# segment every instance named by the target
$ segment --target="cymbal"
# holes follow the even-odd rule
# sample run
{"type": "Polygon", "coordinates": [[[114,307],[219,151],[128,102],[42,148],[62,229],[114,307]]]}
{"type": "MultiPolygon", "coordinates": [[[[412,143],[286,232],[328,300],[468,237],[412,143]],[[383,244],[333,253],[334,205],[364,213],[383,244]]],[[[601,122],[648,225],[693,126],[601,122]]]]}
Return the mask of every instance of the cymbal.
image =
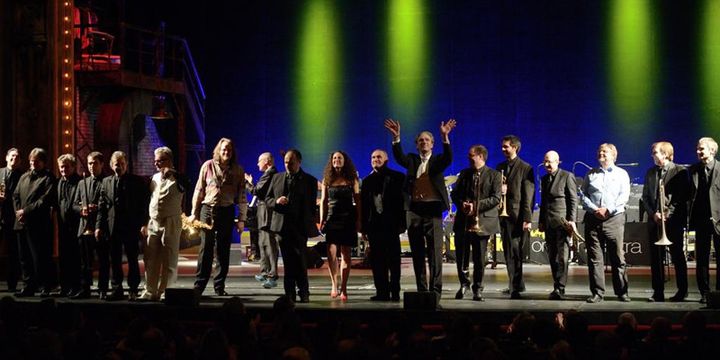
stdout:
{"type": "Polygon", "coordinates": [[[458,176],[452,175],[448,176],[447,175],[444,179],[445,183],[445,187],[450,186],[453,184],[458,180],[458,176]]]}

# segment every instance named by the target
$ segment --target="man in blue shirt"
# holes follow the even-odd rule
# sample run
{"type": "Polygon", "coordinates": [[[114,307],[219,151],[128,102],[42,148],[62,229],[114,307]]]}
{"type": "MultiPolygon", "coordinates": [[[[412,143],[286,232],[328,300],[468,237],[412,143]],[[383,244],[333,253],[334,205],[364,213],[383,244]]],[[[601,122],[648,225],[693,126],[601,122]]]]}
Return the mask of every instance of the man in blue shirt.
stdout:
{"type": "Polygon", "coordinates": [[[629,176],[626,171],[616,166],[617,150],[613,144],[604,143],[599,146],[597,155],[600,167],[592,169],[586,175],[581,189],[582,193],[582,205],[586,212],[584,217],[586,245],[587,249],[590,287],[593,296],[587,299],[587,303],[598,303],[603,301],[605,290],[603,247],[603,242],[606,248],[612,268],[612,276],[614,292],[622,302],[629,302],[628,289],[628,281],[624,256],[623,242],[624,232],[624,211],[629,198],[630,188],[629,176]]]}

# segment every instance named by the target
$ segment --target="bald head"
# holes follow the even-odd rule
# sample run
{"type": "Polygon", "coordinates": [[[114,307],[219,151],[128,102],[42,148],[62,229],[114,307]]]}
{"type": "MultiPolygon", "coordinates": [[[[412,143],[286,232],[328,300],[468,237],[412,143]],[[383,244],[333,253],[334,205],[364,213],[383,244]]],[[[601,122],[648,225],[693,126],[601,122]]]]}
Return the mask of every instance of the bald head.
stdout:
{"type": "Polygon", "coordinates": [[[263,172],[267,170],[269,168],[274,165],[274,160],[271,153],[269,152],[265,152],[260,155],[259,154],[258,163],[258,169],[263,172]]]}
{"type": "Polygon", "coordinates": [[[558,169],[560,161],[559,155],[555,150],[551,150],[545,153],[543,164],[547,172],[551,174],[556,172],[558,169]]]}

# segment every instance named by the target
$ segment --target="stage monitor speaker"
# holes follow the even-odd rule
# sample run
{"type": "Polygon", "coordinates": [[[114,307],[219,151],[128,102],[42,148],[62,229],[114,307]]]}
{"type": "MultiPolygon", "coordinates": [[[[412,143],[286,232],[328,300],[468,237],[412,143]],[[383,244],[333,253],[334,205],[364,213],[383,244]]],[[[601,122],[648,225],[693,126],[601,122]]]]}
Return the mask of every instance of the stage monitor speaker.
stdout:
{"type": "Polygon", "coordinates": [[[710,291],[707,296],[707,307],[713,309],[720,309],[720,291],[710,291]]]}
{"type": "Polygon", "coordinates": [[[191,288],[167,288],[165,291],[165,304],[171,306],[194,307],[198,306],[200,297],[200,294],[191,288]]]}
{"type": "Polygon", "coordinates": [[[438,299],[436,293],[432,291],[420,292],[410,292],[406,291],[403,295],[403,305],[405,310],[426,310],[431,311],[436,310],[438,303],[438,299]]]}

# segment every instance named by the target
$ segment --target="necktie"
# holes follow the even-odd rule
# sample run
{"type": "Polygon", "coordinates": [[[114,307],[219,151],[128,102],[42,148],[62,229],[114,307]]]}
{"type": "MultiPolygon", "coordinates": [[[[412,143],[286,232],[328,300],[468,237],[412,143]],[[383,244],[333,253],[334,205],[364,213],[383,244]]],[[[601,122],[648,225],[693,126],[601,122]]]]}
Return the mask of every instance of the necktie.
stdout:
{"type": "Polygon", "coordinates": [[[421,177],[427,170],[427,165],[429,158],[430,157],[421,157],[421,163],[418,169],[417,174],[417,178],[421,177]]]}

